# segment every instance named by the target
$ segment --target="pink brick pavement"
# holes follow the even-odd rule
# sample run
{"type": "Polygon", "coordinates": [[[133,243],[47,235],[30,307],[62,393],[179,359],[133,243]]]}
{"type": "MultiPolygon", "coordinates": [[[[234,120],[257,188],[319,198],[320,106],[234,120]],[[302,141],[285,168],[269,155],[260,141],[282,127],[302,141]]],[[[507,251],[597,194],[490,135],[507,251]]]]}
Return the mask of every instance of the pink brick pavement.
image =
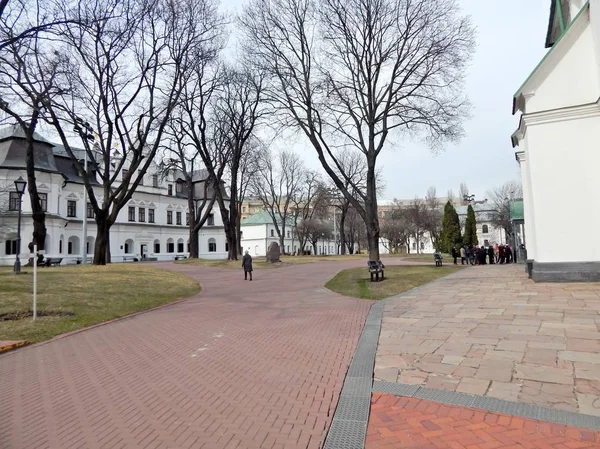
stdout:
{"type": "Polygon", "coordinates": [[[364,260],[339,263],[319,263],[256,271],[254,282],[245,282],[241,271],[202,268],[188,265],[164,265],[193,277],[201,283],[204,292],[188,301],[0,356],[0,448],[50,448],[54,449],[93,448],[317,448],[322,446],[344,378],[370,305],[368,301],[339,297],[321,286],[341,268],[364,265],[364,260]]]}

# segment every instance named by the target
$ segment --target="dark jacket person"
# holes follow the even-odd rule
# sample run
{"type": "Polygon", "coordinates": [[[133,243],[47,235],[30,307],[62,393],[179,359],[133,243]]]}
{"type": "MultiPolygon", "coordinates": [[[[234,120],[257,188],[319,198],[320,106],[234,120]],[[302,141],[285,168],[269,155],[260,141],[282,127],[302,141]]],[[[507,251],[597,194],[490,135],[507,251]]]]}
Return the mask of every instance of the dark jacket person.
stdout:
{"type": "Polygon", "coordinates": [[[249,273],[250,279],[251,282],[252,280],[252,273],[253,269],[252,264],[252,257],[250,256],[248,251],[246,251],[242,261],[242,266],[244,270],[244,276],[246,281],[249,273]]]}

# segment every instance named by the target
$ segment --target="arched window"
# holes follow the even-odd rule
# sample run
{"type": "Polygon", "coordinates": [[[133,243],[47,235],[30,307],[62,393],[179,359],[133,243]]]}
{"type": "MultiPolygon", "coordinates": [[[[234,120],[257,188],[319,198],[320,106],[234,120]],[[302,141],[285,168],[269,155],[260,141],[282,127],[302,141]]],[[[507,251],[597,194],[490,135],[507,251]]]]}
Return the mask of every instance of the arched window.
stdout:
{"type": "Polygon", "coordinates": [[[133,251],[134,244],[133,240],[129,239],[125,241],[124,248],[124,253],[127,254],[131,254],[133,251]]]}
{"type": "Polygon", "coordinates": [[[154,252],[155,254],[159,254],[161,251],[160,244],[160,240],[156,239],[155,241],[154,239],[154,252]]]}
{"type": "Polygon", "coordinates": [[[77,236],[72,236],[68,238],[67,247],[67,254],[80,254],[79,239],[77,236]]]}
{"type": "Polygon", "coordinates": [[[174,253],[175,251],[175,244],[173,239],[171,238],[170,237],[167,241],[167,253],[174,253]]]}
{"type": "Polygon", "coordinates": [[[216,242],[214,238],[210,238],[208,241],[208,251],[211,252],[215,252],[217,251],[217,247],[216,242]]]}
{"type": "Polygon", "coordinates": [[[488,225],[483,225],[482,228],[482,232],[483,234],[487,234],[489,231],[488,225]]]}
{"type": "Polygon", "coordinates": [[[180,238],[177,243],[177,252],[179,253],[183,253],[184,251],[184,240],[180,238]]]}
{"type": "Polygon", "coordinates": [[[64,237],[65,236],[61,235],[59,241],[59,254],[62,254],[63,252],[64,241],[64,237]]]}
{"type": "Polygon", "coordinates": [[[95,239],[93,236],[89,236],[87,239],[87,243],[86,252],[88,255],[93,254],[94,249],[95,245],[95,239]]]}
{"type": "Polygon", "coordinates": [[[270,232],[271,237],[274,237],[275,236],[275,232],[274,229],[271,229],[270,232]]]}

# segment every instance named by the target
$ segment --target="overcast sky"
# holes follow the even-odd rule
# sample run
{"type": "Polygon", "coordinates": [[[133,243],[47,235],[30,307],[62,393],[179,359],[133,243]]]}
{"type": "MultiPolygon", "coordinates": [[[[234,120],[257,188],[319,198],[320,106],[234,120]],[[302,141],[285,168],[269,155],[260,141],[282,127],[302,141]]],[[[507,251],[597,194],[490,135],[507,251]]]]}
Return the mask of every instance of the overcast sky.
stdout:
{"type": "MultiPolygon", "coordinates": [[[[456,193],[461,182],[465,182],[476,198],[483,199],[489,189],[519,177],[519,170],[510,141],[510,136],[518,126],[518,116],[511,116],[512,96],[545,54],[544,44],[550,5],[550,0],[460,0],[465,13],[471,16],[477,28],[477,49],[468,74],[467,91],[473,106],[471,119],[465,124],[466,136],[458,145],[450,146],[441,154],[433,155],[426,146],[416,142],[411,142],[405,146],[387,149],[382,152],[378,163],[383,170],[386,187],[382,199],[423,197],[429,186],[435,186],[439,196],[444,196],[450,188],[456,193]]],[[[316,168],[318,164],[314,150],[306,144],[296,144],[295,149],[303,153],[308,164],[316,168]]],[[[232,12],[239,11],[245,0],[222,0],[223,8],[232,12]]]]}

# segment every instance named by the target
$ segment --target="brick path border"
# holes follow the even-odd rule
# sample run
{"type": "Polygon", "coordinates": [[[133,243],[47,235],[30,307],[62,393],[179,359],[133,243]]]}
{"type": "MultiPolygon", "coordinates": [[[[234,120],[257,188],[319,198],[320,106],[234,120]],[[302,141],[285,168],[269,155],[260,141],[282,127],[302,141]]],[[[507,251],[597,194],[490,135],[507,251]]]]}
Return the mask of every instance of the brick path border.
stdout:
{"type": "Polygon", "coordinates": [[[591,430],[600,430],[600,417],[565,411],[552,409],[535,405],[508,401],[493,398],[428,388],[417,385],[411,385],[392,382],[373,381],[373,392],[423,399],[435,402],[495,412],[507,415],[516,416],[591,430]]]}

